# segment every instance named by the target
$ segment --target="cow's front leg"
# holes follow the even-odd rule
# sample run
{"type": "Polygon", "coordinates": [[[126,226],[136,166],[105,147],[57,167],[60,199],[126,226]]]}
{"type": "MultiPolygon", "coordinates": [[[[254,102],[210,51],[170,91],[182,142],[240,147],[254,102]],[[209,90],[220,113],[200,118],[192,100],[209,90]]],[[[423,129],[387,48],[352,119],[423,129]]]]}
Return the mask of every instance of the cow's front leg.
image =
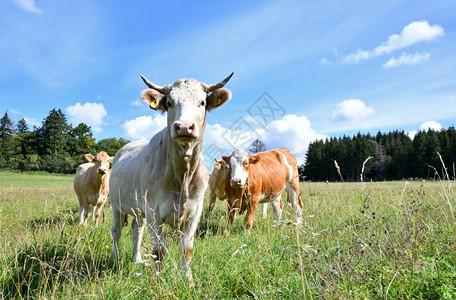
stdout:
{"type": "Polygon", "coordinates": [[[80,211],[80,225],[87,226],[87,220],[90,212],[88,203],[88,199],[87,201],[80,201],[81,205],[80,203],[79,213],[80,211]]]}
{"type": "Polygon", "coordinates": [[[208,209],[208,213],[209,215],[212,211],[215,205],[216,199],[216,193],[211,191],[210,194],[210,201],[208,209]]]}
{"type": "Polygon", "coordinates": [[[144,218],[139,215],[139,212],[133,219],[131,226],[132,230],[133,242],[133,259],[134,263],[143,263],[141,255],[140,248],[142,242],[143,234],[146,222],[145,222],[144,218]]]}
{"type": "Polygon", "coordinates": [[[247,214],[246,214],[244,222],[247,229],[250,230],[252,226],[254,217],[254,214],[257,208],[259,201],[259,195],[252,195],[251,198],[251,200],[248,205],[247,214]]]}
{"type": "Polygon", "coordinates": [[[94,222],[94,226],[97,227],[98,225],[98,220],[100,216],[102,210],[106,202],[106,200],[103,201],[95,206],[94,209],[93,216],[94,222]]]}
{"type": "Polygon", "coordinates": [[[111,233],[113,240],[113,248],[111,256],[111,260],[118,260],[119,256],[119,249],[118,247],[121,234],[123,220],[125,219],[125,215],[121,211],[114,208],[113,209],[112,211],[113,215],[113,219],[111,229],[111,233]]]}
{"type": "Polygon", "coordinates": [[[194,251],[193,247],[194,237],[201,214],[203,205],[203,199],[196,204],[195,210],[191,211],[186,220],[184,220],[183,229],[183,234],[181,238],[180,245],[180,250],[182,257],[183,271],[188,280],[191,285],[193,285],[193,279],[190,265],[192,260],[194,251]]]}
{"type": "Polygon", "coordinates": [[[239,201],[237,198],[232,204],[232,202],[228,200],[227,206],[228,212],[227,210],[227,215],[228,227],[231,226],[234,220],[236,209],[235,205],[233,204],[237,201],[239,201]]]}
{"type": "Polygon", "coordinates": [[[154,264],[157,275],[161,273],[162,263],[168,251],[165,240],[162,234],[162,223],[158,221],[155,215],[155,211],[150,207],[146,212],[146,218],[152,249],[152,253],[154,260],[154,264]]]}

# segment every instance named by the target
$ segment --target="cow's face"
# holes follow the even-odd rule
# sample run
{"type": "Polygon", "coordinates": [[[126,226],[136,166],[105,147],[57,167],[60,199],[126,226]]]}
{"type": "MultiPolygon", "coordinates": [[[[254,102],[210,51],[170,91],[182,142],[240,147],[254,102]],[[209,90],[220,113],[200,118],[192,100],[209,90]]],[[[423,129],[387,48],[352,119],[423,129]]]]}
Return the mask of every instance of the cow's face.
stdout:
{"type": "Polygon", "coordinates": [[[109,172],[109,166],[113,159],[113,157],[111,157],[104,151],[100,151],[94,158],[94,156],[90,154],[86,154],[85,157],[88,161],[94,163],[98,174],[103,175],[109,172]]]}
{"type": "Polygon", "coordinates": [[[257,162],[259,160],[255,157],[250,157],[245,151],[241,149],[237,149],[229,156],[223,156],[223,158],[229,165],[231,172],[230,184],[232,187],[239,188],[243,187],[246,183],[249,175],[249,169],[250,165],[257,162]]]}
{"type": "Polygon", "coordinates": [[[215,167],[214,168],[212,172],[213,175],[212,175],[215,179],[216,182],[221,182],[225,180],[226,176],[228,173],[230,168],[228,163],[223,160],[224,159],[216,161],[213,165],[215,167]]]}
{"type": "MultiPolygon", "coordinates": [[[[167,123],[170,136],[180,144],[187,144],[201,138],[203,134],[205,126],[206,111],[209,111],[214,108],[221,106],[231,98],[231,93],[229,90],[207,85],[199,82],[193,79],[180,79],[173,84],[163,87],[158,87],[142,78],[151,89],[143,91],[141,95],[142,100],[155,110],[167,111],[167,123]]],[[[231,76],[224,80],[224,85],[231,76]]]]}

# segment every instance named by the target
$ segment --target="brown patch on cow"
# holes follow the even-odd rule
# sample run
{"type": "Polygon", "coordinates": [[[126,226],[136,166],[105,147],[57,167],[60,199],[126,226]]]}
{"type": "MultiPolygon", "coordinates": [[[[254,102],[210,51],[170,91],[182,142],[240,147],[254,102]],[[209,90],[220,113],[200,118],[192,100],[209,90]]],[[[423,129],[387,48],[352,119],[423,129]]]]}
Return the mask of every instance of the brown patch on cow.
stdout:
{"type": "Polygon", "coordinates": [[[186,261],[191,261],[191,260],[193,257],[193,253],[194,251],[193,246],[189,246],[184,252],[185,252],[184,255],[186,261]]]}

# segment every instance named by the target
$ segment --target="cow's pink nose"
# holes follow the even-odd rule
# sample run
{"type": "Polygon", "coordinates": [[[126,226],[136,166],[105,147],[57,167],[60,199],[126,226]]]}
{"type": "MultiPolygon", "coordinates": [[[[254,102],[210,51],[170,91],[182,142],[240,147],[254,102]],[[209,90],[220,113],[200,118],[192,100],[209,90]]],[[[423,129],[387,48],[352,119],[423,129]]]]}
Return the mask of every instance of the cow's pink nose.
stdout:
{"type": "Polygon", "coordinates": [[[106,174],[107,168],[103,167],[99,167],[98,169],[98,173],[101,174],[106,174]]]}
{"type": "Polygon", "coordinates": [[[239,178],[232,178],[231,181],[231,185],[233,186],[237,185],[241,185],[241,179],[239,178]]]}
{"type": "Polygon", "coordinates": [[[193,136],[193,135],[195,128],[195,124],[191,122],[176,122],[175,125],[175,131],[178,136],[182,136],[180,135],[187,136],[193,136]]]}

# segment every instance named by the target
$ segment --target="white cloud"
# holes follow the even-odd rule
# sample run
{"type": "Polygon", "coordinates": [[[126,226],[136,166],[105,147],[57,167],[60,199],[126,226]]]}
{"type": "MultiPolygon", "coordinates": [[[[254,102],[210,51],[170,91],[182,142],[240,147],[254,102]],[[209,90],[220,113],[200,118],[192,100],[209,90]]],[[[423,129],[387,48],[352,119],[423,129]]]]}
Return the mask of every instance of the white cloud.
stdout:
{"type": "Polygon", "coordinates": [[[102,103],[93,103],[87,102],[81,105],[79,102],[74,105],[70,106],[65,109],[70,118],[71,123],[76,126],[80,123],[84,123],[91,127],[94,132],[101,132],[102,130],[100,126],[103,124],[103,118],[107,116],[107,112],[102,103]]]}
{"type": "Polygon", "coordinates": [[[34,0],[13,0],[13,1],[18,7],[27,12],[35,14],[40,14],[42,13],[42,9],[38,8],[34,0]]]}
{"type": "Polygon", "coordinates": [[[131,102],[130,103],[131,106],[140,107],[145,107],[144,101],[143,103],[141,100],[137,99],[131,102]]]}
{"type": "Polygon", "coordinates": [[[264,138],[263,142],[264,142],[268,149],[275,148],[286,148],[297,157],[299,164],[303,163],[309,144],[313,141],[326,138],[326,136],[318,134],[316,131],[311,128],[311,123],[306,116],[286,115],[280,120],[274,121],[269,124],[267,128],[262,131],[261,134],[264,138]]]}
{"type": "Polygon", "coordinates": [[[427,130],[439,131],[443,129],[442,125],[434,120],[430,121],[427,121],[421,124],[420,125],[419,130],[422,131],[429,131],[427,130]]]}
{"type": "Polygon", "coordinates": [[[228,155],[236,148],[241,148],[246,149],[252,141],[258,138],[265,144],[267,149],[278,148],[286,148],[296,156],[299,164],[304,162],[306,152],[310,143],[318,139],[324,139],[326,136],[318,134],[311,128],[311,124],[306,116],[286,115],[281,119],[272,122],[265,128],[261,129],[257,129],[257,131],[249,130],[245,127],[240,130],[231,130],[236,127],[225,128],[219,124],[212,125],[207,124],[204,136],[204,144],[205,148],[204,153],[206,158],[212,161],[213,158],[219,158],[220,155],[228,155]]]}
{"type": "Polygon", "coordinates": [[[398,58],[397,59],[393,57],[387,62],[382,66],[386,68],[398,67],[402,65],[414,65],[423,62],[428,62],[430,57],[429,53],[423,52],[425,53],[420,54],[416,53],[413,55],[404,53],[398,58]]]}
{"type": "Polygon", "coordinates": [[[21,113],[21,112],[12,108],[10,108],[9,110],[8,108],[8,113],[12,114],[13,115],[20,115],[21,113]]]}
{"type": "Polygon", "coordinates": [[[356,53],[353,53],[345,56],[344,60],[348,62],[357,62],[361,60],[364,60],[390,53],[396,50],[402,49],[423,41],[431,41],[444,35],[444,29],[438,25],[429,25],[428,21],[422,20],[424,21],[416,21],[405,26],[400,34],[394,34],[389,36],[388,40],[370,51],[358,49],[356,53]]]}
{"type": "Polygon", "coordinates": [[[152,138],[155,134],[167,126],[167,119],[166,115],[158,114],[154,117],[150,116],[143,116],[135,118],[136,119],[126,121],[121,127],[123,128],[127,137],[132,139],[141,138],[148,139],[152,138]]]}
{"type": "Polygon", "coordinates": [[[34,118],[24,117],[25,121],[26,121],[27,125],[39,127],[41,126],[41,122],[40,122],[34,118]]]}
{"type": "Polygon", "coordinates": [[[336,106],[336,108],[332,112],[333,120],[337,121],[346,122],[353,122],[361,120],[366,118],[374,113],[375,109],[371,107],[367,107],[363,101],[359,99],[347,99],[349,100],[344,100],[336,106]]]}
{"type": "Polygon", "coordinates": [[[331,64],[331,61],[329,60],[325,57],[324,57],[320,60],[319,64],[323,65],[327,65],[331,64]]]}
{"type": "MultiPolygon", "coordinates": [[[[421,123],[419,127],[419,131],[426,131],[430,130],[437,131],[441,131],[443,127],[442,126],[441,124],[434,120],[430,121],[428,121],[421,123]]],[[[408,135],[412,141],[418,132],[417,130],[413,130],[409,132],[408,135]]]]}
{"type": "Polygon", "coordinates": [[[417,130],[413,130],[409,132],[408,135],[411,140],[413,140],[415,136],[418,132],[417,130]]]}

